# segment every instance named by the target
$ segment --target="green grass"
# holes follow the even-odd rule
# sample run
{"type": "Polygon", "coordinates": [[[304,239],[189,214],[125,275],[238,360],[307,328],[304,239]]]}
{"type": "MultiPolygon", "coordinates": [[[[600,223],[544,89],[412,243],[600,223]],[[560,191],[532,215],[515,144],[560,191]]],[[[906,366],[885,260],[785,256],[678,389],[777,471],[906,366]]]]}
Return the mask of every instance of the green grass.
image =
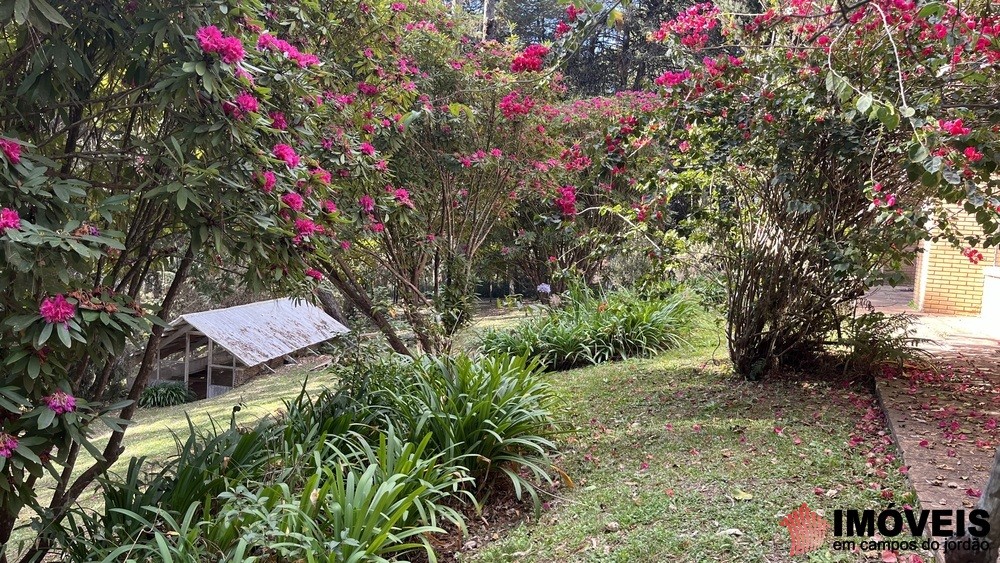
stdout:
{"type": "MultiPolygon", "coordinates": [[[[630,361],[550,374],[566,404],[565,420],[579,432],[563,442],[560,466],[575,482],[575,488],[564,486],[556,491],[538,522],[522,523],[475,554],[463,554],[460,560],[481,563],[563,561],[790,561],[788,531],[778,524],[783,516],[804,502],[830,516],[835,508],[883,508],[889,504],[870,483],[893,490],[896,503],[915,502],[896,462],[884,467],[889,474],[881,479],[865,465],[865,447],[852,448],[847,444],[865,410],[857,402],[872,398],[865,387],[798,381],[747,383],[734,379],[725,362],[711,362],[714,345],[704,342],[696,348],[674,351],[649,360],[630,361]]],[[[816,561],[861,560],[860,556],[824,549],[807,558],[816,561]]]]}

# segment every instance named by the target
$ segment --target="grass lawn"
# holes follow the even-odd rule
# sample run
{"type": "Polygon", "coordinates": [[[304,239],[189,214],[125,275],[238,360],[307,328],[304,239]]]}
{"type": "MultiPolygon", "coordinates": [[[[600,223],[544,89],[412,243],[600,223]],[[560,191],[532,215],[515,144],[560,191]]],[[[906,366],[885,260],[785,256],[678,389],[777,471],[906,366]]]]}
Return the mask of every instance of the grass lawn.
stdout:
{"type": "Polygon", "coordinates": [[[877,508],[915,502],[886,435],[883,420],[867,387],[811,381],[775,381],[759,384],[734,380],[724,361],[712,362],[725,357],[725,347],[715,350],[715,341],[652,358],[551,374],[566,403],[565,424],[578,432],[563,439],[564,454],[558,465],[575,481],[575,488],[562,487],[550,498],[539,522],[522,523],[476,552],[461,555],[460,560],[480,563],[574,561],[864,561],[866,555],[826,549],[796,558],[789,557],[789,534],[778,522],[803,502],[832,518],[833,508],[877,508]]]}

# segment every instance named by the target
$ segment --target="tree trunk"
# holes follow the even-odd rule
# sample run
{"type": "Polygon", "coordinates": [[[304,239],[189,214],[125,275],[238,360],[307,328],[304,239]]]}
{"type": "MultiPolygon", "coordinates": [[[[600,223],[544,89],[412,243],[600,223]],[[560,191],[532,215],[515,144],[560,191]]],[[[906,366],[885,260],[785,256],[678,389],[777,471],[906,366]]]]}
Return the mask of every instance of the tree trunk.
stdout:
{"type": "Polygon", "coordinates": [[[329,290],[322,288],[317,288],[316,294],[324,311],[344,326],[348,326],[348,322],[343,313],[335,295],[329,290]]]}
{"type": "MultiPolygon", "coordinates": [[[[976,508],[987,511],[990,527],[987,537],[977,539],[989,541],[989,549],[968,551],[963,550],[945,551],[944,556],[946,563],[996,563],[1000,552],[1000,448],[998,448],[992,469],[976,508]]],[[[959,540],[968,539],[974,539],[967,535],[959,540]]]]}
{"type": "Polygon", "coordinates": [[[399,337],[396,331],[384,314],[376,310],[363,288],[359,287],[343,262],[339,261],[335,264],[331,263],[325,264],[325,269],[329,279],[348,301],[375,324],[385,337],[392,349],[399,354],[412,356],[412,353],[399,337]]]}
{"type": "Polygon", "coordinates": [[[482,39],[485,41],[496,39],[497,31],[497,25],[496,16],[499,0],[484,0],[483,5],[482,39]]]}

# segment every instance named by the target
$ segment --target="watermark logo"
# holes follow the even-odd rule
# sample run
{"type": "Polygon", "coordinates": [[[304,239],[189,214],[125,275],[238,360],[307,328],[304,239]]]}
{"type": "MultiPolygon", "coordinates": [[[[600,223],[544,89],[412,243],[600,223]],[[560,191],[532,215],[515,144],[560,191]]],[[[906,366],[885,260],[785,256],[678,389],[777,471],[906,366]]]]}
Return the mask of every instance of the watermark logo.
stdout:
{"type": "Polygon", "coordinates": [[[788,529],[791,540],[790,555],[794,556],[808,553],[820,548],[824,544],[826,532],[830,526],[822,516],[808,507],[806,503],[803,504],[780,521],[780,525],[788,529]]]}
{"type": "MultiPolygon", "coordinates": [[[[893,551],[922,549],[935,551],[939,549],[973,551],[989,549],[990,544],[986,538],[990,530],[989,515],[985,510],[977,509],[971,511],[938,509],[928,510],[899,509],[891,507],[880,511],[850,509],[833,511],[833,541],[831,547],[835,550],[893,551]]],[[[803,555],[823,547],[831,525],[823,517],[804,503],[780,521],[780,525],[788,529],[791,542],[790,556],[803,555]]]]}

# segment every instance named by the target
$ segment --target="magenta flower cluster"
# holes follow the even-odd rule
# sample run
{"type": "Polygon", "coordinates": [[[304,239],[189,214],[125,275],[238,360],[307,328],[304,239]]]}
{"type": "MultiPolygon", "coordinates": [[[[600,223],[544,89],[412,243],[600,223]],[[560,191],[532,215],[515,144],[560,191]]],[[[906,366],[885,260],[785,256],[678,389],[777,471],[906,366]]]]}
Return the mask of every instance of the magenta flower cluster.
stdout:
{"type": "Polygon", "coordinates": [[[12,457],[14,451],[18,446],[18,441],[16,437],[6,433],[0,432],[0,457],[7,458],[12,457]]]}
{"type": "Polygon", "coordinates": [[[6,138],[0,138],[0,149],[4,154],[8,161],[14,164],[20,163],[21,153],[21,145],[16,141],[6,138]]]}
{"type": "Polygon", "coordinates": [[[60,323],[65,323],[75,315],[75,305],[69,303],[61,293],[55,296],[46,298],[42,303],[39,310],[40,314],[46,322],[51,324],[60,323]]]}
{"type": "Polygon", "coordinates": [[[210,54],[218,54],[224,63],[233,64],[242,61],[245,55],[243,44],[238,38],[224,35],[219,28],[213,25],[200,28],[197,32],[196,36],[203,51],[210,54]]]}
{"type": "Polygon", "coordinates": [[[275,157],[285,162],[290,167],[297,167],[300,161],[300,158],[292,147],[286,144],[276,144],[273,148],[273,153],[275,157]]]}
{"type": "Polygon", "coordinates": [[[0,234],[3,234],[7,229],[18,230],[21,228],[21,223],[19,215],[15,209],[3,208],[0,211],[0,234]]]}
{"type": "Polygon", "coordinates": [[[267,33],[263,33],[258,37],[257,48],[262,51],[267,50],[281,52],[289,59],[294,61],[300,67],[318,65],[320,61],[316,55],[302,52],[285,40],[279,39],[267,33]]]}
{"type": "Polygon", "coordinates": [[[43,402],[47,405],[47,407],[58,415],[69,413],[76,410],[76,401],[75,397],[62,391],[56,391],[48,396],[43,398],[43,402]]]}

